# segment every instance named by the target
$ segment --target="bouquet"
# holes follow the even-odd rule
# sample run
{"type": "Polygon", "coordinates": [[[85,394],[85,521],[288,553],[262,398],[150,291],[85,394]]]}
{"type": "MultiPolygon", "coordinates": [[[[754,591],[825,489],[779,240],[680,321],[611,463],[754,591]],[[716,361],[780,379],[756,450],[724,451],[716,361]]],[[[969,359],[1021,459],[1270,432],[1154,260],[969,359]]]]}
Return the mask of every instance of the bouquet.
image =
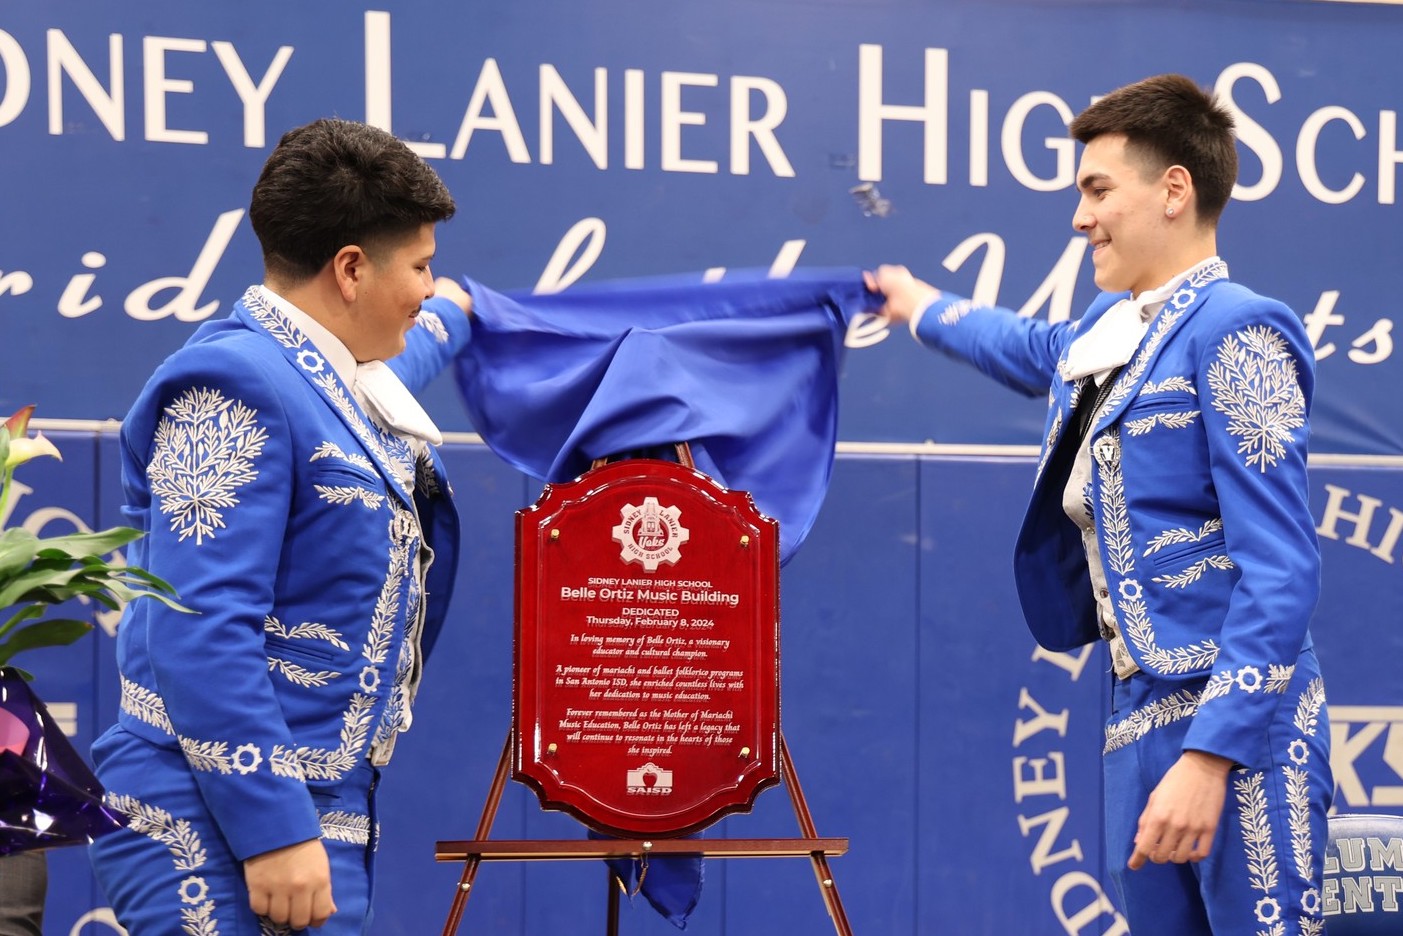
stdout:
{"type": "Polygon", "coordinates": [[[28,437],[28,423],[35,407],[25,406],[0,426],[0,777],[0,855],[31,849],[85,843],[122,825],[121,814],[103,807],[101,786],[28,685],[31,675],[9,663],[19,653],[36,648],[71,644],[93,628],[92,622],[53,613],[59,605],[82,596],[112,610],[141,597],[160,600],[182,611],[169,585],[146,571],[104,558],[140,537],[141,531],[124,527],[43,538],[21,527],[5,528],[15,468],[37,457],[62,458],[57,448],[40,433],[28,437]]]}

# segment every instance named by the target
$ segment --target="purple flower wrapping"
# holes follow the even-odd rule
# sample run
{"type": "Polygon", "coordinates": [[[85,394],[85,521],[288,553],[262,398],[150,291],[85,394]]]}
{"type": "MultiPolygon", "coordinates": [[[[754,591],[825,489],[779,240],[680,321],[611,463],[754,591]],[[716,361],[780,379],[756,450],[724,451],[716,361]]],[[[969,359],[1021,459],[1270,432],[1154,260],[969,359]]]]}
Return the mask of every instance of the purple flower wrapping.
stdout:
{"type": "Polygon", "coordinates": [[[10,668],[0,668],[0,855],[38,848],[88,844],[92,839],[124,826],[122,814],[104,807],[102,787],[24,679],[10,668]]]}

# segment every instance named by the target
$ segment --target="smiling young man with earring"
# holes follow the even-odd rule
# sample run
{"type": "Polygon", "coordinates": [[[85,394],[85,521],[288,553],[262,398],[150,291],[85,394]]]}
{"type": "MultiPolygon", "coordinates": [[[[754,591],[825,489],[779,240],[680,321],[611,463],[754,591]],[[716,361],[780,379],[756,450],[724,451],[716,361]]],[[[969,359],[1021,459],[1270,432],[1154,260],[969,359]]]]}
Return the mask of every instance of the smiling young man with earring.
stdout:
{"type": "Polygon", "coordinates": [[[1051,325],[942,293],[898,266],[881,266],[871,278],[886,298],[885,313],[922,341],[1026,395],[1051,395],[1034,492],[1015,549],[1015,577],[1025,617],[1039,644],[1059,652],[1104,639],[1111,659],[1111,707],[1103,746],[1107,863],[1135,936],[1319,936],[1323,931],[1320,887],[1332,782],[1324,689],[1308,626],[1319,592],[1319,559],[1306,475],[1309,410],[1314,378],[1314,355],[1301,321],[1288,307],[1233,282],[1217,253],[1216,228],[1237,176],[1232,114],[1186,77],[1164,74],[1115,90],[1075,118],[1069,130],[1084,147],[1077,179],[1081,197],[1072,223],[1090,242],[1099,295],[1079,321],[1051,325]]]}

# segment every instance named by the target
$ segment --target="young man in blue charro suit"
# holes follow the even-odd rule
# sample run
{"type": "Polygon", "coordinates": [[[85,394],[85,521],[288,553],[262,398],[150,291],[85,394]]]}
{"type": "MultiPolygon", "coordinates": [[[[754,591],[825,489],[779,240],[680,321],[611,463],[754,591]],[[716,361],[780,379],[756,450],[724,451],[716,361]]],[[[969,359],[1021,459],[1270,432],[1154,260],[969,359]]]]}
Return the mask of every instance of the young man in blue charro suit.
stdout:
{"type": "Polygon", "coordinates": [[[1332,784],[1324,690],[1308,627],[1319,589],[1319,559],[1306,482],[1308,415],[1313,386],[1313,351],[1300,320],[1288,307],[1231,281],[1216,248],[1216,225],[1237,177],[1232,115],[1188,79],[1167,74],[1118,89],[1077,116],[1070,131],[1085,147],[1077,176],[1081,197],[1073,223],[1091,242],[1099,296],[1079,321],[1051,325],[942,294],[898,266],[881,267],[873,277],[892,320],[908,322],[915,338],[1028,395],[1052,391],[1037,481],[1015,552],[1016,581],[1027,622],[1041,645],[1061,652],[1104,638],[1112,659],[1112,706],[1104,744],[1107,860],[1135,936],[1317,936],[1322,933],[1321,873],[1332,784]]]}
{"type": "Polygon", "coordinates": [[[193,614],[133,603],[119,626],[120,715],[92,752],[111,804],[129,816],[129,827],[92,845],[92,864],[121,924],[135,936],[281,933],[310,926],[322,933],[360,934],[368,931],[377,827],[374,789],[399,732],[407,728],[423,662],[443,622],[456,562],[458,522],[436,446],[442,437],[410,394],[433,378],[468,340],[467,293],[430,273],[436,223],[452,216],[455,205],[436,173],[389,133],[346,121],[322,120],[286,133],[268,160],[253,191],[249,215],[265,256],[265,284],[249,289],[228,318],[206,324],[155,372],[122,425],[121,446],[127,518],[145,533],[130,559],[171,582],[193,614]]]}

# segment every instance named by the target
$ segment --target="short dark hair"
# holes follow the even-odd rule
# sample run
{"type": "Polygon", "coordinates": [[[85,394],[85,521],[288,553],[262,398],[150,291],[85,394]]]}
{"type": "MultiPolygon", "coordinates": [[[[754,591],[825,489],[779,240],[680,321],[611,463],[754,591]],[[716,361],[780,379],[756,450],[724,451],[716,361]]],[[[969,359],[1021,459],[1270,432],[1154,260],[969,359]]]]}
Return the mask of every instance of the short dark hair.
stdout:
{"type": "Polygon", "coordinates": [[[1238,162],[1232,113],[1190,79],[1182,75],[1172,74],[1151,77],[1115,90],[1083,111],[1070,125],[1071,136],[1083,144],[1103,135],[1120,134],[1127,138],[1127,150],[1151,172],[1160,172],[1177,163],[1187,169],[1196,187],[1198,219],[1207,225],[1216,222],[1230,198],[1237,176],[1238,162]]]}
{"type": "Polygon", "coordinates": [[[447,220],[455,211],[454,201],[440,178],[423,160],[392,134],[362,123],[324,118],[285,133],[265,164],[254,187],[249,210],[250,221],[262,247],[267,273],[297,282],[315,275],[347,244],[357,244],[368,250],[412,233],[423,225],[447,220]]]}

